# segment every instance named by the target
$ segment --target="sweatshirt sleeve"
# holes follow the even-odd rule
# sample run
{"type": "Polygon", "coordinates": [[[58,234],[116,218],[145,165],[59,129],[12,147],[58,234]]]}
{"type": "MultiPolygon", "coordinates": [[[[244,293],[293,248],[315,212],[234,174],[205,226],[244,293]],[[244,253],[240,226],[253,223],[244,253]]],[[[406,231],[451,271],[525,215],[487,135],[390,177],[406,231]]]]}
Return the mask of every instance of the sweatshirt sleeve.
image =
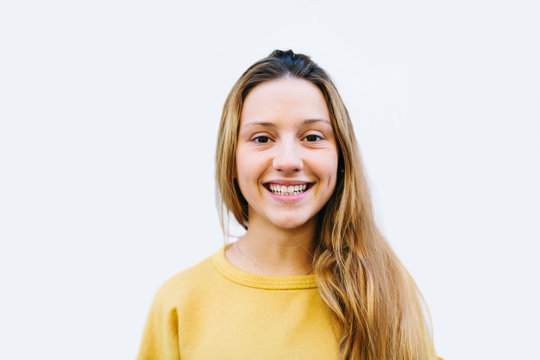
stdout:
{"type": "Polygon", "coordinates": [[[166,291],[162,288],[155,294],[145,325],[138,355],[136,360],[180,360],[178,333],[178,324],[177,309],[173,306],[168,304],[166,291]]]}

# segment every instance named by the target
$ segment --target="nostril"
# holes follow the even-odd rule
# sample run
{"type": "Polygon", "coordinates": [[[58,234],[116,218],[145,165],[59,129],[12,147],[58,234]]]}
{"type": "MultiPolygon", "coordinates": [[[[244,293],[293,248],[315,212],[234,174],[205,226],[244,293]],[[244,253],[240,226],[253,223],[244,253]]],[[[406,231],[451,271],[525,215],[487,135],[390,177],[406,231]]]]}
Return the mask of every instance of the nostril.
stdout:
{"type": "Polygon", "coordinates": [[[284,159],[274,158],[273,162],[273,166],[276,170],[280,171],[291,172],[296,172],[300,171],[303,167],[303,164],[301,160],[288,159],[284,159]]]}

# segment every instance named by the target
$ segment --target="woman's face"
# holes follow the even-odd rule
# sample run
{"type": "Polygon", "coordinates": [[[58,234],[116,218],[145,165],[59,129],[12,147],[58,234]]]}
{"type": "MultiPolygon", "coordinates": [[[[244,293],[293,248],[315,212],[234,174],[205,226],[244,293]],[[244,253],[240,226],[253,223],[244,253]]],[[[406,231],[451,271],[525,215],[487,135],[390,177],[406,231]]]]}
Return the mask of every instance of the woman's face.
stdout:
{"type": "Polygon", "coordinates": [[[315,225],[316,216],[332,195],[336,184],[338,161],[338,152],[327,106],[322,93],[315,85],[308,81],[296,78],[281,78],[260,84],[250,91],[244,102],[241,115],[236,157],[237,167],[236,171],[239,187],[248,204],[249,225],[261,222],[285,229],[294,229],[306,225],[315,225]]]}

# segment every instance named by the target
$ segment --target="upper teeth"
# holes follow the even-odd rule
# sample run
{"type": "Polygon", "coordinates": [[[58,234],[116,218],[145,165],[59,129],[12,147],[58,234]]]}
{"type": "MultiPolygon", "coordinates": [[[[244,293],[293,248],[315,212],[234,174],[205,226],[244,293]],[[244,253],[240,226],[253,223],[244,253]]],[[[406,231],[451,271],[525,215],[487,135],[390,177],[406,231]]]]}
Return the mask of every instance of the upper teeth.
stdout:
{"type": "Polygon", "coordinates": [[[270,191],[276,194],[285,195],[296,195],[301,193],[305,191],[307,187],[307,184],[299,185],[291,185],[287,186],[283,185],[271,184],[269,186],[270,191]]]}

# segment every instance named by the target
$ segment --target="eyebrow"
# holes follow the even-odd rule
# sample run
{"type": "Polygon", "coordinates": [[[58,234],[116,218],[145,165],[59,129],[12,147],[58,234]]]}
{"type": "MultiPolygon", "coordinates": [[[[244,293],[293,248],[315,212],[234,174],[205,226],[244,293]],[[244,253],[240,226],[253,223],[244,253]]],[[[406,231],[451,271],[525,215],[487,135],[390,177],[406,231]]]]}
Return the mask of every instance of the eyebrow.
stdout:
{"type": "MultiPolygon", "coordinates": [[[[260,126],[273,127],[275,128],[276,126],[275,124],[271,122],[259,121],[254,121],[243,125],[246,127],[260,126]]],[[[303,121],[303,124],[310,124],[319,122],[323,122],[328,124],[331,125],[329,121],[324,119],[307,119],[303,121]]]]}

